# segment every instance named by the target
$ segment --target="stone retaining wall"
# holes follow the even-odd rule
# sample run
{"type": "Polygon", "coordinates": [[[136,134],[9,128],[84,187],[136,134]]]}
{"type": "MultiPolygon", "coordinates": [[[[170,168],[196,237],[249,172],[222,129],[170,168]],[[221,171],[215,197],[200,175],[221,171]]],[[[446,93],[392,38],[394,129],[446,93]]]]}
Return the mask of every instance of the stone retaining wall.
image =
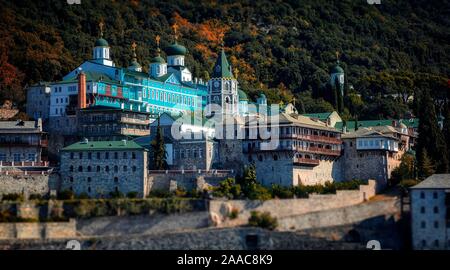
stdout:
{"type": "Polygon", "coordinates": [[[39,223],[35,222],[13,223],[0,223],[0,239],[45,239],[68,238],[72,238],[76,236],[76,222],[73,218],[68,222],[57,222],[39,223]]]}
{"type": "Polygon", "coordinates": [[[56,190],[58,186],[59,182],[59,174],[53,173],[49,175],[38,175],[34,174],[30,175],[0,175],[0,197],[5,194],[14,193],[31,195],[32,194],[38,194],[43,195],[48,194],[50,190],[56,190]]]}
{"type": "Polygon", "coordinates": [[[251,211],[270,212],[272,216],[280,218],[333,209],[355,205],[363,202],[369,199],[375,195],[376,182],[370,179],[367,185],[361,185],[359,190],[338,190],[336,194],[318,195],[310,195],[309,198],[301,199],[276,199],[264,201],[246,200],[214,200],[210,202],[210,213],[212,221],[217,227],[225,227],[242,225],[247,224],[251,211]],[[238,211],[238,216],[234,219],[229,218],[231,211],[238,211]]]}

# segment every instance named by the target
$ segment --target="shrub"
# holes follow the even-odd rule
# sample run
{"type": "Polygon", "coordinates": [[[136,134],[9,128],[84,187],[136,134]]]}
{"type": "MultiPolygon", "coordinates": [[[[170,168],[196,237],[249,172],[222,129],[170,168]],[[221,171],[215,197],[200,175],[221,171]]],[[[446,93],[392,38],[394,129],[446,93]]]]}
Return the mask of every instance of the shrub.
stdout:
{"type": "Polygon", "coordinates": [[[76,197],[79,199],[90,199],[90,196],[85,192],[81,193],[76,197]]]}
{"type": "Polygon", "coordinates": [[[272,197],[277,198],[285,199],[289,198],[293,198],[294,194],[293,189],[292,189],[278,185],[272,185],[271,189],[271,193],[272,197]]]}
{"type": "Polygon", "coordinates": [[[234,178],[228,178],[220,182],[218,187],[214,188],[213,193],[214,196],[219,197],[225,197],[229,199],[235,199],[239,197],[241,193],[241,187],[238,183],[237,185],[236,182],[234,178]]]}
{"type": "Polygon", "coordinates": [[[174,193],[175,196],[178,197],[186,197],[187,193],[187,192],[184,188],[178,187],[177,188],[174,193]]]}
{"type": "Polygon", "coordinates": [[[271,216],[269,212],[265,212],[261,213],[257,211],[252,211],[248,222],[249,226],[261,227],[262,228],[271,230],[275,230],[278,225],[277,218],[271,216]]]}
{"type": "Polygon", "coordinates": [[[32,194],[29,196],[29,200],[43,200],[44,198],[45,197],[40,194],[32,194]]]}
{"type": "Polygon", "coordinates": [[[293,192],[297,198],[308,198],[309,196],[309,194],[307,188],[303,185],[298,185],[293,188],[293,192]]]}
{"type": "Polygon", "coordinates": [[[134,191],[130,192],[127,193],[127,198],[134,199],[136,199],[138,196],[138,192],[134,191]]]}
{"type": "Polygon", "coordinates": [[[399,183],[400,187],[405,188],[403,189],[407,189],[413,186],[418,184],[419,182],[420,184],[420,181],[415,179],[405,179],[403,180],[399,183]]]}
{"type": "Polygon", "coordinates": [[[110,198],[117,199],[121,198],[125,198],[125,196],[122,192],[118,191],[113,191],[115,192],[110,192],[109,194],[110,198]]]}
{"type": "Polygon", "coordinates": [[[239,214],[239,210],[235,208],[233,208],[229,214],[230,215],[228,215],[231,220],[232,218],[232,220],[237,218],[239,214]]]}
{"type": "Polygon", "coordinates": [[[196,189],[191,189],[193,190],[188,191],[186,196],[192,198],[200,198],[202,196],[202,192],[196,189]]]}
{"type": "Polygon", "coordinates": [[[268,200],[272,198],[272,195],[268,189],[259,184],[255,183],[248,185],[247,197],[248,199],[253,200],[268,200]]]}
{"type": "Polygon", "coordinates": [[[156,189],[158,190],[152,190],[147,197],[152,198],[169,198],[173,196],[172,192],[161,190],[156,189]]]}
{"type": "Polygon", "coordinates": [[[2,201],[23,201],[24,199],[24,195],[22,194],[14,193],[10,193],[8,194],[4,194],[2,197],[2,201]]]}
{"type": "Polygon", "coordinates": [[[57,194],[57,199],[60,200],[73,200],[75,197],[75,195],[73,191],[69,190],[63,190],[57,194]]]}

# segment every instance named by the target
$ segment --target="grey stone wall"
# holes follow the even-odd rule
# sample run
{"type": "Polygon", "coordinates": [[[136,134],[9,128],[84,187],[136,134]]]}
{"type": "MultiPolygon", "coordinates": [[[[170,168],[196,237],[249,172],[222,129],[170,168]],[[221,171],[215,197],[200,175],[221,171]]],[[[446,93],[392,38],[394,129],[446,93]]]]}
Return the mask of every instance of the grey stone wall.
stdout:
{"type": "Polygon", "coordinates": [[[389,177],[388,170],[388,157],[386,151],[373,151],[369,150],[359,151],[356,150],[356,139],[344,139],[345,144],[344,153],[341,157],[343,176],[345,180],[359,179],[364,180],[373,179],[377,180],[378,188],[382,189],[386,186],[389,177]],[[350,142],[352,142],[352,146],[350,146],[350,142]]]}
{"type": "Polygon", "coordinates": [[[27,223],[0,223],[0,239],[48,239],[67,238],[71,238],[76,236],[76,220],[71,220],[68,222],[60,222],[38,223],[33,222],[27,223]]]}
{"type": "Polygon", "coordinates": [[[308,185],[323,184],[328,181],[332,182],[342,180],[341,166],[340,161],[333,158],[327,158],[321,157],[319,165],[315,166],[307,166],[293,165],[294,157],[287,151],[268,152],[251,154],[251,160],[248,162],[254,162],[256,166],[257,179],[262,185],[270,187],[273,184],[278,184],[284,186],[308,185]]]}
{"type": "Polygon", "coordinates": [[[217,161],[217,157],[215,155],[217,147],[218,146],[216,142],[205,140],[183,140],[179,141],[174,141],[173,145],[174,157],[174,164],[171,169],[179,169],[196,170],[194,169],[210,170],[213,163],[217,161]]]}
{"type": "Polygon", "coordinates": [[[50,175],[0,175],[0,198],[2,194],[17,193],[23,193],[27,195],[36,194],[44,195],[49,193],[49,191],[57,189],[59,181],[59,175],[54,173],[50,175]]]}
{"type": "Polygon", "coordinates": [[[148,169],[147,152],[135,150],[133,151],[91,151],[91,159],[88,158],[88,151],[84,152],[81,160],[79,157],[79,152],[74,152],[74,158],[70,159],[70,152],[62,152],[61,157],[61,166],[60,170],[61,176],[61,190],[73,190],[75,194],[86,193],[92,197],[97,197],[108,196],[110,192],[119,191],[125,194],[132,192],[137,192],[139,197],[143,197],[148,194],[147,173],[148,169]],[[109,152],[109,159],[105,158],[105,152],[109,152]],[[132,159],[132,152],[136,153],[136,158],[132,159]],[[97,158],[97,153],[100,153],[100,159],[97,158]],[[118,157],[116,160],[114,152],[117,153],[118,157]],[[124,158],[124,152],[126,152],[126,158],[124,158]],[[81,166],[82,171],[78,171],[81,166]]]}
{"type": "Polygon", "coordinates": [[[279,227],[276,228],[283,231],[288,230],[302,230],[314,228],[319,228],[356,224],[362,222],[366,222],[372,219],[380,218],[385,219],[389,216],[398,220],[400,217],[400,202],[397,200],[386,200],[382,201],[370,202],[367,203],[334,209],[308,213],[300,215],[285,217],[278,220],[279,227]]]}
{"type": "MultiPolygon", "coordinates": [[[[361,250],[366,247],[360,243],[349,243],[342,241],[328,241],[323,239],[310,237],[298,233],[290,232],[279,232],[269,231],[257,228],[229,228],[225,229],[206,229],[191,231],[180,232],[116,237],[107,237],[84,239],[78,239],[82,245],[82,250],[190,250],[273,250],[361,250]],[[255,241],[249,241],[250,236],[255,241]]],[[[62,250],[66,249],[67,240],[28,240],[24,241],[0,241],[0,249],[24,249],[47,250],[62,250]]]]}
{"type": "Polygon", "coordinates": [[[308,213],[322,211],[355,205],[367,200],[375,195],[376,185],[375,180],[370,180],[368,185],[362,185],[359,190],[338,190],[336,194],[318,195],[312,195],[308,198],[302,199],[276,199],[264,201],[236,200],[214,200],[210,201],[210,213],[212,221],[216,226],[221,227],[237,226],[247,224],[251,211],[269,212],[273,216],[279,218],[300,215],[308,213]],[[228,217],[233,210],[238,210],[238,217],[233,220],[228,217]]]}
{"type": "Polygon", "coordinates": [[[234,174],[224,173],[216,173],[212,172],[208,173],[188,172],[183,173],[179,172],[176,173],[168,171],[168,173],[150,173],[148,177],[148,189],[151,191],[157,190],[168,191],[175,189],[178,187],[183,189],[188,190],[196,189],[201,190],[205,189],[210,186],[217,186],[220,182],[229,177],[234,177],[234,174]],[[171,185],[174,186],[171,190],[171,185]]]}

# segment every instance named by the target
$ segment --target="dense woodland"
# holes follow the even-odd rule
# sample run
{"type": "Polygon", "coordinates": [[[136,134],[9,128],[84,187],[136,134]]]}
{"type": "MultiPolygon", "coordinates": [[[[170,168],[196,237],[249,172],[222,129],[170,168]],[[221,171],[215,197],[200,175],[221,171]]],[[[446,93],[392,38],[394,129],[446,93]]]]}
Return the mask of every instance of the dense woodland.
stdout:
{"type": "Polygon", "coordinates": [[[112,47],[112,57],[118,66],[128,66],[131,60],[131,43],[137,41],[139,62],[147,69],[150,60],[156,53],[155,35],[161,35],[162,48],[173,42],[174,38],[171,26],[175,23],[179,26],[180,42],[188,48],[187,64],[196,77],[208,79],[224,33],[224,45],[232,66],[238,70],[237,76],[242,89],[254,99],[262,90],[272,103],[286,103],[295,100],[299,112],[323,112],[337,109],[345,119],[363,119],[400,118],[413,114],[421,119],[418,153],[421,174],[447,171],[450,157],[450,114],[449,106],[450,48],[450,1],[428,0],[382,0],[382,5],[369,5],[366,0],[295,0],[281,1],[229,0],[219,1],[93,0],[81,0],[82,5],[70,5],[64,0],[0,0],[0,102],[9,98],[23,111],[25,104],[25,87],[41,81],[55,81],[84,61],[91,58],[92,47],[99,34],[98,22],[104,21],[106,25],[105,36],[112,47]],[[328,83],[330,67],[336,63],[336,51],[340,52],[340,63],[346,73],[346,78],[343,97],[328,83]],[[444,130],[438,129],[437,122],[444,115],[444,130]],[[447,151],[447,161],[441,155],[447,151]]]}

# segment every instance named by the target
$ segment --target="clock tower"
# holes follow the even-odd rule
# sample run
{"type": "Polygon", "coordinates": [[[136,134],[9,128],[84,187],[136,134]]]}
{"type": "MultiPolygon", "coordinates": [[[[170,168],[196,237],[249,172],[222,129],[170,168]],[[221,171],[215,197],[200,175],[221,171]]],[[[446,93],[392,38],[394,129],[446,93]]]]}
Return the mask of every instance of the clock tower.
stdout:
{"type": "Polygon", "coordinates": [[[208,82],[208,103],[213,105],[208,112],[210,115],[215,114],[234,116],[238,115],[239,112],[238,107],[239,102],[238,91],[238,81],[234,77],[223,48],[222,49],[214,66],[211,78],[208,82]]]}

